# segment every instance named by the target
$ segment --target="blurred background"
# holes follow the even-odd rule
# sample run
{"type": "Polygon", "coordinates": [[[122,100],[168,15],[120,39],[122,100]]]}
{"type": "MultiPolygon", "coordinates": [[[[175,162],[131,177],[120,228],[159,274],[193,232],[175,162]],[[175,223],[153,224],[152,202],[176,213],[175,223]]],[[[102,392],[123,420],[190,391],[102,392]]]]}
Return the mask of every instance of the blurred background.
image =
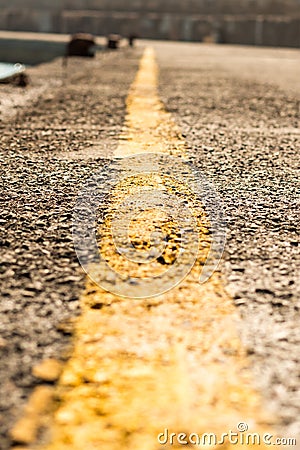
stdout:
{"type": "Polygon", "coordinates": [[[110,33],[118,33],[124,36],[134,33],[143,38],[224,43],[231,43],[252,45],[300,47],[300,0],[115,0],[9,0],[0,0],[0,30],[23,31],[50,33],[68,33],[86,32],[98,35],[106,35],[110,33]]]}

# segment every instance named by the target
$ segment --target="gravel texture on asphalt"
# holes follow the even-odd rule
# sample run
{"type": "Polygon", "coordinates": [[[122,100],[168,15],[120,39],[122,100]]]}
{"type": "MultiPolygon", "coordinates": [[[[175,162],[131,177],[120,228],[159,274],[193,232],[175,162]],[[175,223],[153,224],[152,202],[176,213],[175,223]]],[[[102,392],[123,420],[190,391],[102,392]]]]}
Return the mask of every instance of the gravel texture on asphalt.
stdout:
{"type": "Polygon", "coordinates": [[[167,108],[175,117],[187,141],[190,159],[214,185],[223,203],[227,225],[227,242],[221,268],[228,291],[232,296],[242,318],[240,333],[250,358],[256,385],[264,397],[266,406],[271,408],[279,418],[279,430],[283,436],[300,436],[300,344],[299,321],[300,315],[299,192],[299,131],[300,79],[299,51],[225,46],[204,46],[191,44],[157,45],[160,68],[160,94],[167,108]]]}
{"type": "Polygon", "coordinates": [[[103,170],[104,179],[109,173],[109,157],[112,153],[123,125],[125,112],[125,100],[137,69],[141,51],[124,49],[119,52],[103,52],[94,60],[76,58],[69,61],[67,68],[63,68],[60,60],[29,69],[31,84],[25,91],[17,87],[0,86],[1,102],[1,135],[0,166],[2,182],[0,232],[1,257],[0,348],[0,425],[1,450],[10,447],[7,431],[19,416],[32,388],[40,382],[32,374],[32,368],[43,359],[51,357],[62,359],[67,358],[70,350],[71,319],[79,313],[79,297],[84,284],[84,274],[79,264],[74,250],[71,229],[73,207],[82,182],[94,171],[103,170]]]}
{"type": "MultiPolygon", "coordinates": [[[[228,292],[232,295],[242,318],[241,336],[250,358],[256,384],[265,399],[265,404],[276,412],[280,420],[279,429],[284,437],[300,433],[299,310],[299,224],[297,195],[299,159],[299,51],[170,43],[153,43],[158,55],[160,70],[160,93],[169,111],[173,114],[187,141],[191,164],[198,167],[214,184],[223,203],[227,221],[228,239],[221,267],[228,292]]],[[[72,210],[82,183],[95,170],[102,169],[104,178],[109,176],[109,160],[117,143],[124,121],[126,95],[137,70],[141,49],[99,54],[96,60],[72,59],[65,70],[59,60],[30,69],[31,86],[24,90],[0,85],[1,105],[1,144],[0,157],[2,185],[0,230],[1,236],[1,267],[0,380],[0,436],[2,449],[10,448],[7,430],[18,416],[32,389],[39,381],[32,376],[32,367],[43,359],[51,357],[63,359],[68,357],[72,324],[69,320],[79,312],[78,300],[84,284],[84,275],[74,252],[71,231],[72,210]]]]}

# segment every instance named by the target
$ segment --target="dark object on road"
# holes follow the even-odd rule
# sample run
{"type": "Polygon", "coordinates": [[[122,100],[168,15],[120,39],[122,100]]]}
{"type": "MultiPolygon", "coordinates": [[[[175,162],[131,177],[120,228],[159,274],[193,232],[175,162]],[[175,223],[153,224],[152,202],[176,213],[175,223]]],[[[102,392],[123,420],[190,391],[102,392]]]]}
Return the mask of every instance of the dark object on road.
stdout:
{"type": "Polygon", "coordinates": [[[107,38],[107,48],[110,49],[117,49],[119,46],[121,40],[121,36],[117,34],[110,34],[107,38]]]}
{"type": "Polygon", "coordinates": [[[24,72],[23,72],[16,78],[16,82],[15,84],[20,87],[26,87],[29,83],[29,79],[26,73],[24,72]]]}
{"type": "Polygon", "coordinates": [[[134,44],[135,40],[139,37],[135,34],[130,34],[128,37],[128,43],[130,47],[134,47],[134,44]]]}
{"type": "Polygon", "coordinates": [[[93,48],[95,45],[95,40],[94,38],[91,34],[79,33],[72,36],[70,41],[67,46],[67,56],[95,57],[95,51],[93,48]]]}
{"type": "Polygon", "coordinates": [[[14,85],[22,87],[26,87],[28,84],[29,80],[27,75],[25,72],[25,66],[21,64],[17,63],[18,64],[1,64],[0,73],[0,83],[10,83],[14,85]]]}

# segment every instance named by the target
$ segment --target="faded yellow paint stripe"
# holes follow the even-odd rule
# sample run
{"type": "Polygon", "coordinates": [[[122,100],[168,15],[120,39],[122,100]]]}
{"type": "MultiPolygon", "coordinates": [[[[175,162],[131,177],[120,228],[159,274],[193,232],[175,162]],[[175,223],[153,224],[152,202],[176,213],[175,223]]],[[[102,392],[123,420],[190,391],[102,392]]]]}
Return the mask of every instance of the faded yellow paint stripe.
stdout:
{"type": "Polygon", "coordinates": [[[183,155],[185,147],[185,142],[171,114],[166,111],[163,104],[160,100],[158,94],[158,68],[156,63],[153,49],[147,48],[141,61],[139,70],[130,90],[126,103],[127,109],[126,124],[124,132],[120,137],[120,142],[115,154],[116,157],[120,157],[147,152],[167,152],[170,154],[183,155]]]}
{"type": "MultiPolygon", "coordinates": [[[[238,422],[246,422],[252,432],[261,432],[269,428],[268,418],[262,413],[260,398],[253,388],[247,360],[236,330],[238,318],[231,300],[224,290],[219,273],[215,273],[208,282],[202,285],[198,283],[200,267],[208,253],[209,237],[203,231],[199,241],[199,259],[188,277],[178,286],[165,294],[152,299],[142,300],[122,299],[101,289],[88,279],[85,292],[81,299],[81,315],[77,321],[73,353],[64,370],[56,389],[58,406],[53,418],[50,443],[42,448],[49,450],[116,450],[122,448],[136,450],[154,450],[160,448],[156,436],[167,428],[170,433],[201,433],[216,432],[219,437],[230,430],[235,431],[238,422]]],[[[153,50],[146,50],[141,62],[140,69],[128,96],[126,127],[121,137],[117,157],[149,151],[184,152],[184,142],[170,114],[165,111],[157,95],[157,71],[153,50]]],[[[143,181],[136,179],[122,183],[115,189],[108,217],[129,190],[134,189],[143,181]]],[[[123,262],[116,259],[108,231],[101,247],[119,271],[132,270],[123,262]]],[[[201,207],[196,205],[199,230],[204,230],[204,219],[201,207]]],[[[215,445],[210,448],[243,448],[242,444],[232,445],[228,443],[219,447],[215,445]]],[[[169,445],[165,448],[180,448],[175,439],[173,446],[169,445]]],[[[144,222],[144,218],[136,224],[138,231],[144,222]]],[[[137,245],[143,239],[136,233],[137,245]]],[[[155,217],[151,211],[150,219],[155,221],[155,217]]],[[[142,269],[137,267],[137,272],[143,275],[142,269]]],[[[110,224],[107,218],[106,225],[108,230],[110,224]]]]}

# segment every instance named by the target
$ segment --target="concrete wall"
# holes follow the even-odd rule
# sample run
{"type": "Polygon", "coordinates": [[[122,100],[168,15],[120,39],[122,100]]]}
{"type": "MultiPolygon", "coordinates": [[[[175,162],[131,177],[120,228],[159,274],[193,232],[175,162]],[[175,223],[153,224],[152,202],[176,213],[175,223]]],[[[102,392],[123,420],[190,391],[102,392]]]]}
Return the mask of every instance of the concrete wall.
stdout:
{"type": "Polygon", "coordinates": [[[270,16],[257,16],[255,17],[241,17],[237,18],[229,17],[225,17],[220,24],[220,30],[219,41],[223,43],[238,43],[248,45],[281,46],[294,47],[300,47],[300,17],[297,19],[281,16],[282,17],[270,16]]]}
{"type": "Polygon", "coordinates": [[[134,32],[145,38],[189,40],[194,41],[210,40],[219,42],[249,44],[300,47],[300,0],[117,0],[10,0],[9,5],[7,0],[0,0],[0,29],[4,30],[70,33],[85,31],[100,35],[116,32],[126,35],[130,32],[134,32]]]}
{"type": "Polygon", "coordinates": [[[166,12],[173,13],[200,14],[239,14],[243,13],[250,14],[257,14],[261,13],[268,14],[290,14],[299,12],[299,8],[300,4],[299,0],[9,0],[0,0],[0,9],[10,8],[43,10],[50,11],[74,10],[114,11],[137,12],[157,12],[162,13],[166,12]]]}

